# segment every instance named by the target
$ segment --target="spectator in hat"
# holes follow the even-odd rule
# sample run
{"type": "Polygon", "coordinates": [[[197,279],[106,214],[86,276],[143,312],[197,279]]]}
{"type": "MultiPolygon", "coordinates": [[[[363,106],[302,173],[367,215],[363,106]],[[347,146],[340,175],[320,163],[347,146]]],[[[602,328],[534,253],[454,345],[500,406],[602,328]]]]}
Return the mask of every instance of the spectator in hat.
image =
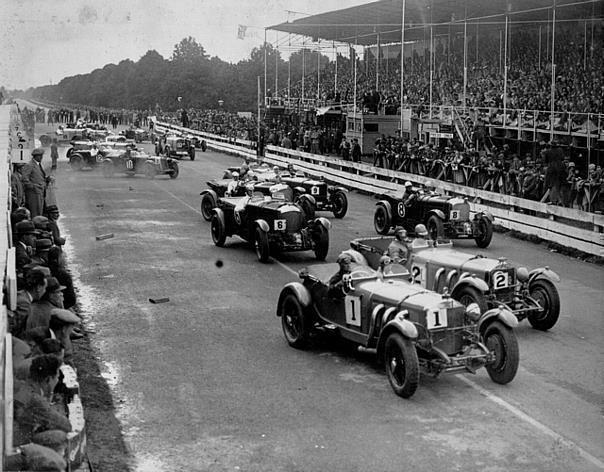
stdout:
{"type": "Polygon", "coordinates": [[[20,162],[14,162],[13,165],[13,170],[11,174],[11,208],[13,211],[25,204],[25,196],[23,184],[21,171],[24,163],[20,162]]]}
{"type": "Polygon", "coordinates": [[[44,471],[47,472],[65,472],[67,465],[65,460],[61,455],[51,448],[37,444],[31,443],[18,447],[21,453],[7,456],[6,470],[26,470],[30,472],[44,471]]]}
{"type": "Polygon", "coordinates": [[[51,310],[51,316],[49,325],[56,338],[64,345],[64,361],[67,365],[72,363],[73,347],[71,340],[71,335],[73,330],[80,321],[80,319],[72,311],[59,308],[55,308],[51,310]]]}
{"type": "Polygon", "coordinates": [[[353,142],[351,154],[353,163],[354,162],[360,162],[361,160],[362,155],[362,151],[357,138],[353,138],[353,142]]]}
{"type": "Polygon", "coordinates": [[[68,440],[67,433],[61,430],[48,430],[35,434],[32,438],[32,443],[40,445],[49,448],[56,452],[59,456],[64,457],[66,449],[68,445],[68,440]]]}
{"type": "Polygon", "coordinates": [[[40,215],[33,218],[32,217],[32,221],[35,227],[38,232],[38,239],[46,238],[52,241],[52,233],[50,232],[49,219],[45,216],[40,215]]]}
{"type": "Polygon", "coordinates": [[[27,320],[32,311],[32,303],[40,299],[46,290],[47,283],[46,278],[43,272],[37,269],[33,269],[26,273],[24,280],[25,289],[17,291],[17,306],[15,312],[9,318],[9,330],[13,336],[22,337],[26,328],[27,320]]]}
{"type": "Polygon", "coordinates": [[[61,285],[55,277],[49,277],[47,280],[47,286],[45,291],[40,299],[32,303],[31,313],[28,318],[26,324],[26,329],[28,330],[37,327],[50,328],[50,323],[51,313],[54,308],[63,308],[63,291],[66,287],[61,285]]]}
{"type": "Polygon", "coordinates": [[[48,219],[48,228],[52,235],[53,243],[57,246],[62,247],[65,243],[65,238],[61,236],[60,230],[57,222],[60,216],[59,208],[55,205],[51,205],[46,208],[46,216],[48,219]]]}
{"type": "Polygon", "coordinates": [[[36,239],[35,248],[35,253],[31,261],[32,263],[43,266],[48,266],[48,254],[49,250],[52,246],[51,240],[46,238],[36,239]]]}
{"type": "Polygon", "coordinates": [[[60,285],[65,287],[63,291],[63,304],[65,309],[72,309],[76,304],[77,300],[72,277],[65,267],[62,251],[56,245],[50,248],[48,255],[48,267],[53,277],[57,279],[60,285]]]}
{"type": "Polygon", "coordinates": [[[25,221],[21,221],[15,225],[15,231],[16,241],[15,245],[16,267],[18,273],[22,273],[24,266],[31,263],[36,243],[36,238],[38,233],[32,221],[26,220],[25,221]]]}
{"type": "Polygon", "coordinates": [[[57,138],[53,138],[52,141],[50,148],[51,166],[51,170],[54,171],[57,169],[57,162],[59,157],[58,152],[57,138]]]}
{"type": "Polygon", "coordinates": [[[565,170],[563,162],[564,156],[562,149],[558,146],[556,142],[552,142],[546,149],[544,156],[545,163],[547,167],[545,174],[545,186],[549,191],[549,199],[551,203],[557,205],[561,203],[561,187],[562,183],[566,178],[565,170]]]}
{"type": "Polygon", "coordinates": [[[41,163],[43,158],[44,152],[43,148],[37,148],[32,151],[32,159],[22,168],[22,180],[24,188],[26,204],[31,213],[32,218],[39,215],[42,215],[44,207],[44,200],[47,183],[47,177],[41,163]]]}
{"type": "Polygon", "coordinates": [[[50,402],[54,389],[58,382],[60,361],[54,355],[42,355],[33,359],[30,368],[30,375],[27,381],[16,381],[14,387],[14,444],[27,444],[36,433],[56,429],[68,432],[72,429],[69,419],[63,414],[51,407],[50,402]]]}

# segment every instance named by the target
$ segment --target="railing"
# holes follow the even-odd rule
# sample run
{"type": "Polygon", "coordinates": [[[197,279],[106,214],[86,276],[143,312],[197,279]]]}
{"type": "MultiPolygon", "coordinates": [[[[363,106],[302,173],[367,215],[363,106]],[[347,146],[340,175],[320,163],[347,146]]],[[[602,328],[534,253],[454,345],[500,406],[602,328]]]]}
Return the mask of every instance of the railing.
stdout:
{"type": "MultiPolygon", "coordinates": [[[[489,211],[496,217],[496,223],[506,228],[532,235],[595,255],[604,255],[604,241],[602,237],[604,226],[604,215],[556,206],[443,181],[439,181],[419,175],[406,173],[309,153],[267,145],[263,159],[266,162],[282,166],[292,163],[301,170],[311,175],[322,176],[327,180],[376,195],[389,191],[403,190],[402,182],[408,181],[435,187],[441,192],[468,197],[472,211],[489,211]]],[[[218,140],[208,133],[191,130],[166,123],[157,123],[160,127],[182,131],[204,137],[209,147],[253,159],[257,157],[251,142],[237,141],[233,143],[222,137],[218,140]]]]}

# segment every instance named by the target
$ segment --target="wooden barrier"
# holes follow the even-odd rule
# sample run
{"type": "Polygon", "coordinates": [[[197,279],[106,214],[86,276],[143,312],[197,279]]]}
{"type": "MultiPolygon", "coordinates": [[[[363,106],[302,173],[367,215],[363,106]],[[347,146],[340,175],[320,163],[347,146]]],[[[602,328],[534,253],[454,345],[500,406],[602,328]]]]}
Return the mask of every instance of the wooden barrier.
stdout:
{"type": "MultiPolygon", "coordinates": [[[[460,185],[423,176],[376,167],[363,163],[357,163],[336,158],[268,145],[262,161],[281,166],[293,163],[298,168],[313,176],[322,176],[329,181],[377,195],[390,191],[402,191],[404,182],[408,181],[434,188],[440,192],[468,198],[472,211],[489,211],[496,217],[496,223],[506,228],[554,242],[594,255],[604,256],[604,215],[566,208],[460,185]]],[[[224,152],[228,152],[251,159],[256,159],[256,152],[251,141],[239,140],[230,144],[228,138],[190,129],[169,123],[159,122],[160,127],[203,137],[211,148],[224,152]]]]}

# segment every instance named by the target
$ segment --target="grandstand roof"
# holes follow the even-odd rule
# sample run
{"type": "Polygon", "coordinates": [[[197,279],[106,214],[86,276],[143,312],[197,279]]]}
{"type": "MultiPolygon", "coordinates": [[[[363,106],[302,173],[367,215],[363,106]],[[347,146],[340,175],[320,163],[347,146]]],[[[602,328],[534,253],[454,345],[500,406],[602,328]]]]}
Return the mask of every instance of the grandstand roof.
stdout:
{"type": "MultiPolygon", "coordinates": [[[[434,27],[434,35],[447,34],[451,25],[457,25],[462,28],[465,17],[472,23],[491,24],[495,25],[504,22],[506,5],[510,5],[510,21],[516,24],[521,23],[537,24],[551,20],[551,8],[556,1],[556,22],[575,19],[590,19],[593,15],[601,20],[604,15],[604,0],[413,0],[406,0],[405,13],[405,41],[423,40],[425,28],[432,23],[434,27]]],[[[403,0],[381,0],[358,6],[310,16],[268,27],[268,29],[291,33],[323,40],[336,41],[367,46],[377,44],[379,35],[381,44],[400,42],[403,0]]]]}

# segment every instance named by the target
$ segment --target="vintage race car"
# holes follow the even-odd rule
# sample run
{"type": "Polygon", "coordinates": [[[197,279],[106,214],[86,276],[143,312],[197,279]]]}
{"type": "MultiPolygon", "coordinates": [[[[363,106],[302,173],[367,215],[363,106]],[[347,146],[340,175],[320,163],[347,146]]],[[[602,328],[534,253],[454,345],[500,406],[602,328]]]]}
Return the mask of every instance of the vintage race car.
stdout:
{"type": "Polygon", "coordinates": [[[76,171],[80,171],[86,168],[93,168],[102,163],[109,149],[103,146],[97,145],[97,150],[96,154],[91,152],[96,141],[84,140],[80,141],[71,141],[72,148],[71,146],[67,151],[66,156],[69,160],[71,168],[76,171]]]}
{"type": "Polygon", "coordinates": [[[99,145],[110,148],[115,149],[120,149],[124,150],[128,147],[132,148],[136,147],[136,143],[134,139],[129,138],[122,134],[111,134],[107,136],[106,135],[105,139],[99,142],[99,145]]]}
{"type": "Polygon", "coordinates": [[[132,140],[136,143],[141,143],[144,141],[149,139],[149,135],[148,130],[141,128],[130,128],[120,132],[120,134],[124,136],[128,139],[132,140]]]}
{"type": "Polygon", "coordinates": [[[374,226],[377,234],[388,235],[391,229],[397,226],[403,226],[409,234],[413,234],[416,224],[425,224],[431,238],[435,240],[439,238],[458,239],[474,239],[478,247],[485,248],[490,244],[493,233],[493,216],[487,212],[480,212],[471,217],[469,204],[465,199],[432,193],[421,193],[413,200],[405,205],[402,192],[388,192],[380,196],[374,215],[374,226]]]}
{"type": "Polygon", "coordinates": [[[189,140],[193,144],[195,148],[198,148],[202,150],[202,152],[206,152],[207,148],[207,144],[205,140],[203,138],[196,136],[192,134],[186,134],[182,137],[189,140]]]}
{"type": "Polygon", "coordinates": [[[132,150],[129,152],[116,149],[107,152],[103,159],[102,166],[103,175],[108,178],[113,176],[116,173],[123,173],[129,176],[133,176],[137,174],[144,174],[147,178],[152,179],[158,175],[168,175],[172,179],[178,178],[179,173],[179,169],[177,161],[173,159],[161,156],[151,156],[143,151],[139,150],[132,150]]]}
{"type": "Polygon", "coordinates": [[[310,178],[295,176],[282,177],[282,181],[287,184],[293,189],[295,202],[301,195],[308,195],[312,196],[316,203],[316,210],[323,211],[332,211],[335,218],[343,218],[347,211],[348,205],[346,189],[342,187],[330,186],[322,180],[308,179],[310,178]]]}
{"type": "Polygon", "coordinates": [[[253,243],[259,261],[267,262],[271,254],[277,252],[314,251],[317,260],[325,260],[329,249],[329,236],[330,222],[322,217],[309,220],[303,209],[299,205],[277,198],[258,196],[252,197],[229,197],[219,198],[212,212],[211,227],[211,232],[214,243],[220,247],[224,246],[227,237],[236,235],[247,241],[253,243]]]}
{"type": "MultiPolygon", "coordinates": [[[[228,186],[232,179],[215,179],[207,182],[208,189],[201,192],[201,210],[202,216],[206,221],[210,221],[212,217],[212,210],[215,206],[219,198],[225,196],[228,186]]],[[[274,187],[275,183],[270,181],[241,181],[234,192],[230,196],[235,197],[246,196],[249,185],[253,187],[253,191],[256,196],[271,196],[271,191],[274,187]]],[[[302,195],[296,199],[296,203],[301,206],[307,216],[307,219],[313,219],[315,215],[316,202],[312,196],[308,195],[302,195]]],[[[294,201],[294,195],[288,186],[279,192],[286,201],[294,201]]]]}
{"type": "MultiPolygon", "coordinates": [[[[55,136],[59,143],[84,140],[88,139],[93,140],[103,139],[111,133],[106,128],[95,124],[88,124],[81,122],[77,123],[69,123],[65,125],[60,125],[55,132],[55,136]]],[[[44,141],[48,140],[49,136],[41,136],[40,139],[44,138],[44,141]]]]}
{"type": "MultiPolygon", "coordinates": [[[[436,242],[417,239],[408,244],[409,256],[405,266],[410,272],[412,282],[439,293],[446,292],[466,306],[475,302],[483,313],[494,307],[503,306],[517,317],[520,322],[526,317],[534,328],[545,331],[553,327],[558,320],[560,309],[560,299],[555,283],[560,281],[559,276],[547,267],[530,270],[524,267],[515,267],[507,262],[505,258],[494,259],[454,250],[451,242],[436,242]]],[[[376,237],[372,238],[355,239],[349,244],[363,257],[360,261],[376,269],[380,258],[386,251],[393,238],[376,237]]]]}
{"type": "MultiPolygon", "coordinates": [[[[507,384],[516,376],[519,360],[518,343],[513,329],[519,322],[506,308],[496,308],[480,314],[476,305],[465,307],[447,295],[441,295],[408,282],[408,272],[386,274],[381,270],[375,271],[366,266],[353,266],[352,272],[344,276],[345,297],[336,297],[328,293],[328,285],[304,270],[299,273],[302,282],[292,282],[285,285],[278,299],[277,314],[281,319],[284,336],[292,347],[305,348],[313,336],[322,332],[333,333],[358,345],[361,351],[374,353],[385,368],[390,385],[396,394],[404,398],[412,397],[418,387],[420,373],[437,377],[440,373],[466,371],[473,373],[483,365],[493,381],[500,384],[507,384]]],[[[339,266],[330,264],[330,274],[337,272],[339,266]]],[[[321,266],[315,266],[312,270],[321,270],[321,266]]]]}
{"type": "Polygon", "coordinates": [[[163,155],[174,158],[180,159],[184,157],[188,157],[193,161],[195,158],[195,146],[189,139],[173,134],[167,134],[165,138],[156,142],[155,149],[156,155],[163,155]]]}

